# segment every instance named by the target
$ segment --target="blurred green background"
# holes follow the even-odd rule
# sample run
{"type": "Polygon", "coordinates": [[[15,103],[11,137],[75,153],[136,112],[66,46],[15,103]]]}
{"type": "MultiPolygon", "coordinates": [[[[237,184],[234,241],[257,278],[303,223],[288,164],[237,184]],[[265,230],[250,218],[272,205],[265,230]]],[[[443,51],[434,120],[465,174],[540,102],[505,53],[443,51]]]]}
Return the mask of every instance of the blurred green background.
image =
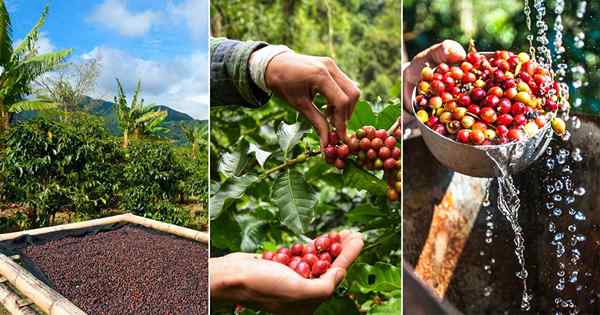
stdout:
{"type": "Polygon", "coordinates": [[[300,53],[333,57],[343,71],[360,84],[363,99],[373,99],[377,97],[398,97],[400,89],[401,0],[264,0],[211,1],[211,31],[213,36],[225,36],[233,39],[252,40],[260,40],[275,44],[284,44],[300,53]]]}
{"type": "MultiPolygon", "coordinates": [[[[494,1],[484,0],[404,0],[403,30],[404,34],[405,48],[409,58],[430,46],[445,39],[454,39],[467,48],[470,38],[475,39],[478,50],[483,51],[502,49],[518,52],[529,50],[525,15],[523,11],[525,1],[509,0],[494,1]]],[[[600,116],[600,91],[595,84],[600,78],[599,60],[600,48],[598,42],[600,38],[600,1],[566,0],[562,19],[564,27],[563,40],[566,51],[562,55],[568,66],[566,80],[569,84],[572,110],[600,116]],[[581,77],[578,66],[579,64],[586,70],[581,87],[576,89],[577,83],[573,84],[581,77]],[[582,19],[577,18],[576,13],[582,2],[586,2],[586,10],[582,19]],[[576,44],[576,33],[584,36],[583,48],[576,44]]],[[[553,45],[555,36],[554,25],[556,17],[555,10],[556,0],[545,1],[546,11],[545,21],[549,29],[547,34],[552,52],[556,53],[553,45]]],[[[535,32],[536,17],[533,6],[534,0],[529,0],[531,10],[532,26],[535,32]]],[[[555,67],[558,62],[553,58],[555,67]]]]}

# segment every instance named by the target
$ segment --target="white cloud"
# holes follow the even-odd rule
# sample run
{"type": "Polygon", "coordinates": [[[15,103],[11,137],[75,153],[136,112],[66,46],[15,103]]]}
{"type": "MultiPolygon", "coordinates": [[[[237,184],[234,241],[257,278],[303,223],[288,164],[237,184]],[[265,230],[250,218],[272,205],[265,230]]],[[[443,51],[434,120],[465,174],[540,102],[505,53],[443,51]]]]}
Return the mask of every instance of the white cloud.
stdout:
{"type": "Polygon", "coordinates": [[[165,62],[140,58],[118,49],[103,47],[96,47],[91,51],[82,55],[82,59],[97,58],[101,66],[100,74],[98,79],[96,93],[92,96],[112,101],[116,88],[115,78],[119,78],[130,97],[139,78],[142,84],[142,95],[146,102],[166,105],[180,111],[188,114],[197,119],[207,119],[209,107],[208,76],[208,57],[205,53],[197,52],[189,55],[175,57],[165,62]]]}
{"type": "Polygon", "coordinates": [[[191,34],[193,39],[200,40],[205,40],[208,34],[209,16],[209,5],[207,0],[184,0],[177,4],[169,2],[168,6],[168,10],[172,17],[175,21],[184,20],[191,34]]]}
{"type": "Polygon", "coordinates": [[[154,23],[158,22],[160,15],[159,13],[151,10],[147,10],[142,12],[138,12],[134,13],[129,11],[126,4],[126,0],[105,0],[103,3],[97,6],[88,20],[101,26],[117,32],[124,36],[130,36],[132,37],[144,35],[148,32],[154,23]]]}

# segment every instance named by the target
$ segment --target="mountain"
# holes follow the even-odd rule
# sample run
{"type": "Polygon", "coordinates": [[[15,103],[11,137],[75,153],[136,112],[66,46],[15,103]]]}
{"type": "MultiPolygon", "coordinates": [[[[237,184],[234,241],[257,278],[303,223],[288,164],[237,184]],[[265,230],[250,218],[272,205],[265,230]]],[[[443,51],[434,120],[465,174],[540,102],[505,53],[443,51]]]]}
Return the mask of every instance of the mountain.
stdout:
{"type": "MultiPolygon", "coordinates": [[[[96,99],[86,96],[79,106],[78,111],[85,112],[103,118],[106,128],[115,135],[121,135],[121,132],[118,126],[116,117],[113,110],[114,103],[100,99],[96,99]]],[[[185,137],[178,126],[183,125],[198,124],[203,125],[209,123],[205,120],[197,120],[186,114],[164,105],[158,105],[159,109],[162,110],[167,111],[167,117],[161,125],[169,130],[163,137],[169,139],[174,140],[178,143],[184,143],[187,141],[185,137]]],[[[28,120],[36,117],[38,113],[34,112],[23,112],[25,113],[20,113],[15,116],[16,121],[28,120]]]]}

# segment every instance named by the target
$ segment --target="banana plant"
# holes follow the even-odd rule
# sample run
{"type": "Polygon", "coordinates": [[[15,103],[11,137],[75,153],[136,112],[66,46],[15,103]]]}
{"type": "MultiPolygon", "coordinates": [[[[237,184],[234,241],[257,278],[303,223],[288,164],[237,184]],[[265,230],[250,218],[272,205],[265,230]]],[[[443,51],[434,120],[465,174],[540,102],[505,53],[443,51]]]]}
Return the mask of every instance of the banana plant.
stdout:
{"type": "Polygon", "coordinates": [[[68,49],[42,54],[38,53],[36,46],[40,32],[40,28],[44,25],[48,12],[48,7],[45,7],[40,17],[34,27],[15,48],[13,44],[11,21],[4,1],[0,0],[0,133],[9,128],[14,114],[19,112],[45,110],[54,108],[58,105],[46,97],[30,98],[32,91],[31,83],[38,77],[55,69],[71,54],[72,50],[68,49]]]}
{"type": "Polygon", "coordinates": [[[180,128],[186,138],[192,145],[192,159],[196,160],[199,147],[205,148],[208,144],[208,125],[201,126],[197,125],[189,126],[182,124],[180,128]]]}
{"type": "Polygon", "coordinates": [[[165,120],[168,114],[166,111],[162,111],[154,104],[144,105],[144,99],[140,99],[139,95],[141,90],[141,83],[139,80],[130,104],[128,106],[127,98],[121,83],[117,78],[117,96],[114,97],[114,107],[115,113],[119,126],[123,132],[123,148],[129,147],[129,133],[135,139],[139,139],[144,136],[157,133],[166,132],[168,128],[160,127],[161,123],[165,120]]]}

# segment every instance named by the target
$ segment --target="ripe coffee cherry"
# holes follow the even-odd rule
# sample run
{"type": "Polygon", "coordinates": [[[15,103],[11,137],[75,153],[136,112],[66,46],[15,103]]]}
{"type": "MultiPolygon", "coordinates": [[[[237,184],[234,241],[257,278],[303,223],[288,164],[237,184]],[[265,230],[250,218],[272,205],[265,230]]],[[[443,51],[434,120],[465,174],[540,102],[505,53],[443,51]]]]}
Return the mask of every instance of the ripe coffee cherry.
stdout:
{"type": "Polygon", "coordinates": [[[468,95],[464,95],[460,97],[458,101],[459,101],[460,104],[466,107],[468,107],[471,103],[471,99],[468,95]]]}
{"type": "Polygon", "coordinates": [[[291,258],[287,255],[283,253],[278,253],[273,257],[273,261],[280,263],[284,265],[286,265],[289,263],[290,259],[291,258]]]}
{"type": "Polygon", "coordinates": [[[488,129],[484,131],[484,135],[486,139],[490,141],[495,139],[496,137],[496,133],[495,131],[491,129],[488,129]]]}
{"type": "Polygon", "coordinates": [[[314,254],[311,253],[307,254],[302,257],[302,261],[307,263],[308,265],[312,267],[318,260],[318,257],[314,254]]]}
{"type": "Polygon", "coordinates": [[[340,144],[342,145],[338,145],[336,149],[337,156],[343,159],[347,157],[350,153],[350,149],[348,145],[344,144],[340,144]]]}
{"type": "Polygon", "coordinates": [[[476,81],[477,79],[476,75],[475,74],[471,72],[466,72],[462,79],[462,81],[465,83],[472,83],[476,81]]]}
{"type": "MultiPolygon", "coordinates": [[[[370,149],[371,147],[371,140],[368,139],[370,138],[365,137],[360,140],[360,148],[365,151],[370,149]]],[[[426,111],[425,114],[426,115],[427,115],[426,111]]],[[[420,110],[419,112],[421,112],[420,110]]]]}
{"type": "Polygon", "coordinates": [[[486,107],[481,110],[480,115],[481,119],[485,122],[489,124],[490,124],[496,121],[497,117],[497,115],[495,111],[491,108],[490,107],[486,107]]]}
{"type": "Polygon", "coordinates": [[[512,106],[511,101],[507,98],[502,98],[498,104],[498,111],[501,113],[509,113],[511,110],[512,106]]]}
{"type": "Polygon", "coordinates": [[[377,151],[376,151],[373,149],[369,149],[367,152],[367,157],[372,160],[376,158],[377,156],[377,151]]]}
{"type": "Polygon", "coordinates": [[[320,252],[327,251],[329,248],[331,244],[331,240],[326,236],[322,236],[315,239],[315,246],[318,252],[320,252]]]}
{"type": "Polygon", "coordinates": [[[559,107],[557,103],[551,100],[547,100],[546,102],[545,109],[546,111],[553,112],[557,110],[558,110],[559,107]]]}
{"type": "Polygon", "coordinates": [[[341,242],[341,237],[339,233],[334,231],[332,231],[327,234],[327,237],[331,240],[332,244],[341,242]]]}
{"type": "Polygon", "coordinates": [[[275,255],[275,253],[269,251],[262,253],[262,258],[268,260],[272,260],[275,255]]]}
{"type": "Polygon", "coordinates": [[[466,129],[462,129],[457,132],[457,141],[464,143],[468,143],[469,142],[469,138],[470,130],[466,129]]]}
{"type": "Polygon", "coordinates": [[[385,139],[384,143],[387,148],[392,149],[396,146],[397,141],[395,137],[391,136],[389,136],[385,139]]]}
{"type": "Polygon", "coordinates": [[[339,256],[340,252],[341,254],[342,249],[342,245],[338,242],[336,242],[331,245],[329,252],[334,258],[338,256],[339,256]]]}
{"type": "Polygon", "coordinates": [[[461,123],[463,127],[464,128],[471,128],[475,122],[475,120],[473,117],[469,116],[464,116],[462,120],[461,119],[461,123]]]}
{"type": "Polygon", "coordinates": [[[453,112],[458,106],[457,102],[453,101],[452,101],[450,102],[449,102],[444,105],[444,109],[449,112],[453,112]]]}
{"type": "Polygon", "coordinates": [[[366,135],[367,138],[372,139],[375,137],[375,133],[376,129],[372,126],[364,126],[363,129],[365,131],[366,135]]]}
{"type": "Polygon", "coordinates": [[[293,245],[292,246],[290,252],[292,256],[302,256],[303,254],[304,249],[304,245],[297,243],[293,245]]]}
{"type": "Polygon", "coordinates": [[[390,188],[389,187],[386,194],[389,201],[397,201],[399,198],[399,194],[394,189],[390,188]]]}
{"type": "Polygon", "coordinates": [[[468,112],[472,113],[476,115],[478,115],[480,112],[480,107],[477,105],[470,105],[468,108],[468,112]]]}
{"type": "Polygon", "coordinates": [[[435,94],[438,95],[445,91],[446,87],[444,83],[442,81],[438,80],[433,80],[431,84],[431,87],[435,94]]]}
{"type": "Polygon", "coordinates": [[[309,264],[303,261],[300,261],[296,266],[295,271],[301,276],[308,279],[311,275],[311,269],[309,264]]]}
{"type": "Polygon", "coordinates": [[[484,104],[489,107],[493,107],[497,105],[498,104],[500,100],[498,96],[494,95],[489,95],[485,97],[484,104]]]}
{"type": "Polygon", "coordinates": [[[513,121],[513,117],[509,114],[501,114],[498,118],[496,123],[499,125],[503,126],[507,126],[511,125],[513,121]]]}
{"type": "Polygon", "coordinates": [[[310,244],[306,244],[303,248],[302,256],[304,256],[308,254],[316,254],[316,252],[317,252],[315,247],[314,244],[308,243],[310,244]]]}
{"type": "Polygon", "coordinates": [[[379,129],[378,131],[377,129],[375,136],[380,139],[383,140],[385,140],[388,136],[387,130],[383,129],[379,129]]]}
{"type": "Polygon", "coordinates": [[[488,95],[494,95],[498,97],[498,98],[502,97],[504,92],[503,91],[500,87],[495,86],[495,87],[490,88],[488,91],[488,95]]]}
{"type": "Polygon", "coordinates": [[[325,260],[320,260],[313,266],[312,270],[312,274],[317,277],[323,274],[328,270],[330,266],[330,262],[329,262],[325,260]]]}
{"type": "MultiPolygon", "coordinates": [[[[377,150],[383,146],[384,145],[383,140],[377,137],[372,140],[371,141],[371,148],[375,150],[377,150]]],[[[437,118],[435,116],[431,116],[428,122],[428,124],[430,123],[431,119],[433,119],[437,120],[437,118]]]]}
{"type": "Polygon", "coordinates": [[[434,131],[439,134],[444,135],[446,135],[446,129],[444,125],[440,123],[439,123],[430,128],[434,131]]]}
{"type": "Polygon", "coordinates": [[[359,151],[360,149],[360,140],[355,137],[352,137],[349,142],[348,145],[349,148],[351,152],[355,153],[359,151]]]}
{"type": "Polygon", "coordinates": [[[507,135],[509,140],[514,141],[518,141],[522,138],[522,134],[521,130],[514,128],[513,128],[509,130],[508,135],[507,135]]]}
{"type": "Polygon", "coordinates": [[[389,170],[391,170],[395,168],[397,164],[397,162],[396,160],[392,158],[389,158],[385,160],[383,164],[384,169],[389,170]]]}
{"type": "Polygon", "coordinates": [[[458,107],[453,111],[452,116],[452,118],[456,120],[459,120],[463,118],[467,112],[467,109],[464,107],[458,107]]]}
{"type": "Polygon", "coordinates": [[[332,257],[330,253],[329,252],[325,252],[323,253],[322,253],[318,256],[319,260],[324,260],[329,262],[330,264],[332,261],[332,257]]]}
{"type": "Polygon", "coordinates": [[[275,252],[277,253],[281,253],[289,256],[290,254],[290,250],[286,247],[281,247],[275,252]]]}
{"type": "Polygon", "coordinates": [[[566,130],[566,125],[564,121],[560,118],[556,117],[552,119],[551,124],[552,127],[555,133],[559,134],[557,135],[561,135],[565,134],[566,130]]]}
{"type": "Polygon", "coordinates": [[[510,88],[508,88],[503,95],[509,99],[513,99],[518,93],[518,92],[517,88],[513,87],[510,88]]]}
{"type": "Polygon", "coordinates": [[[295,270],[296,267],[298,263],[302,261],[301,257],[295,256],[294,257],[293,256],[288,264],[288,267],[295,270]]]}
{"type": "Polygon", "coordinates": [[[401,156],[401,152],[400,148],[396,147],[395,146],[392,150],[392,156],[393,158],[399,160],[401,156]]]}
{"type": "Polygon", "coordinates": [[[437,73],[443,74],[449,71],[450,69],[450,68],[446,63],[442,63],[440,64],[439,64],[436,70],[437,73]]]}
{"type": "Polygon", "coordinates": [[[439,118],[439,122],[445,124],[449,123],[452,119],[452,113],[447,111],[440,114],[439,118]]]}
{"type": "Polygon", "coordinates": [[[470,72],[473,68],[473,66],[470,62],[466,61],[461,64],[461,69],[466,73],[470,72]]]}
{"type": "Polygon", "coordinates": [[[380,148],[380,149],[378,153],[378,157],[383,160],[387,159],[387,158],[391,157],[392,152],[389,148],[384,146],[385,147],[380,148]]]}
{"type": "Polygon", "coordinates": [[[474,130],[470,132],[469,137],[469,141],[474,144],[481,144],[484,142],[485,138],[484,134],[482,131],[478,130],[474,130]]]}
{"type": "Polygon", "coordinates": [[[345,160],[339,158],[335,160],[334,165],[337,169],[344,169],[345,167],[345,160]]]}
{"type": "Polygon", "coordinates": [[[475,101],[479,101],[483,99],[486,95],[486,92],[481,88],[474,88],[471,92],[471,98],[475,101]]]}
{"type": "Polygon", "coordinates": [[[430,81],[433,79],[434,71],[430,67],[426,66],[427,67],[422,68],[421,73],[421,78],[426,81],[430,81]]]}
{"type": "Polygon", "coordinates": [[[476,122],[475,122],[471,128],[473,130],[478,130],[482,131],[482,132],[486,130],[487,128],[486,124],[478,121],[476,122]]]}
{"type": "Polygon", "coordinates": [[[526,116],[522,114],[517,114],[519,115],[515,115],[514,118],[513,124],[516,126],[520,126],[525,124],[527,121],[527,120],[526,116]]]}
{"type": "Polygon", "coordinates": [[[517,116],[516,115],[525,113],[526,109],[526,107],[523,103],[519,102],[516,102],[512,104],[511,112],[513,116],[517,116]]]}
{"type": "Polygon", "coordinates": [[[331,158],[335,158],[337,154],[336,148],[331,145],[327,145],[329,146],[326,146],[324,152],[325,150],[325,156],[331,158]]]}

